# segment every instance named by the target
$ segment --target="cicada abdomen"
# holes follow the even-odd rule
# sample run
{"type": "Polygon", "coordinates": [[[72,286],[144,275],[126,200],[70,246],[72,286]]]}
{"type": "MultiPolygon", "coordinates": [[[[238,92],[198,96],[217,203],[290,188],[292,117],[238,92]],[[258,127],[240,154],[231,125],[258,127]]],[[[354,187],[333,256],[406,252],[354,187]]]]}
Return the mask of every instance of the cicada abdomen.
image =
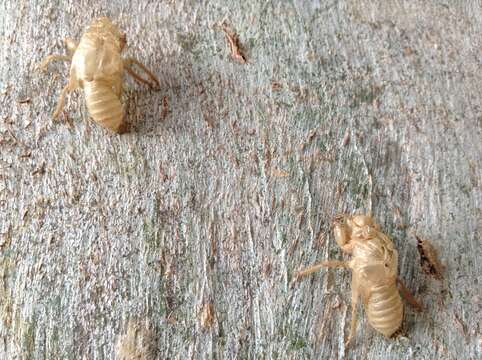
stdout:
{"type": "Polygon", "coordinates": [[[108,129],[121,134],[127,130],[127,124],[124,120],[124,110],[119,98],[114,91],[111,85],[105,81],[101,80],[95,80],[93,81],[84,83],[84,87],[86,103],[89,112],[92,118],[99,124],[108,129]]]}

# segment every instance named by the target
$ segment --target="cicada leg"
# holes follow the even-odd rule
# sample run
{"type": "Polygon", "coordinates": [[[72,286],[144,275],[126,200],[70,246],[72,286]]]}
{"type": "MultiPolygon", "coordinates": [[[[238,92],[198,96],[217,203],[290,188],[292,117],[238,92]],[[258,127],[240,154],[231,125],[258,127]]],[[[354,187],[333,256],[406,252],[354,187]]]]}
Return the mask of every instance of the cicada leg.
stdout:
{"type": "Polygon", "coordinates": [[[54,119],[58,118],[58,117],[64,106],[66,94],[70,92],[74,90],[75,90],[75,85],[71,78],[68,84],[63,88],[59,98],[57,106],[53,114],[54,119]]]}
{"type": "Polygon", "coordinates": [[[129,58],[124,60],[124,65],[126,70],[133,78],[139,82],[146,84],[151,87],[159,89],[160,88],[160,84],[156,76],[143,64],[137,60],[133,58],[129,58]],[[141,68],[148,76],[154,83],[154,85],[150,82],[139,75],[133,70],[129,66],[133,64],[134,64],[141,68]]]}
{"type": "Polygon", "coordinates": [[[341,268],[349,268],[349,263],[345,261],[331,260],[326,260],[328,261],[323,261],[319,263],[308,267],[302,270],[295,273],[294,277],[294,281],[299,281],[301,278],[318,271],[322,268],[324,267],[341,268]]]}
{"type": "Polygon", "coordinates": [[[356,329],[357,317],[357,308],[359,296],[357,288],[352,286],[352,294],[351,305],[352,309],[351,318],[350,332],[345,344],[347,346],[349,345],[352,338],[354,337],[356,329]]]}
{"type": "Polygon", "coordinates": [[[38,67],[40,70],[45,71],[47,68],[49,63],[53,61],[70,61],[72,57],[65,55],[52,54],[52,55],[47,56],[38,67]]]}

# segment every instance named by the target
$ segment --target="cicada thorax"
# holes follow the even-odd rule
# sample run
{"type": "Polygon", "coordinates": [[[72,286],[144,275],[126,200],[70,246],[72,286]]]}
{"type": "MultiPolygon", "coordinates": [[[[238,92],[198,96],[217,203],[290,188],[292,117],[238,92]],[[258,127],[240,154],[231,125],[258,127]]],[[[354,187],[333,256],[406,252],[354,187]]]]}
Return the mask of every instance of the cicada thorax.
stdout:
{"type": "Polygon", "coordinates": [[[105,18],[101,18],[92,23],[82,37],[73,56],[71,69],[74,69],[74,74],[82,86],[82,81],[90,81],[101,78],[107,80],[116,78],[123,75],[123,61],[121,57],[121,49],[120,33],[116,26],[111,23],[109,19],[105,18]]]}
{"type": "Polygon", "coordinates": [[[398,254],[389,238],[382,233],[377,231],[374,236],[367,239],[357,241],[353,251],[352,266],[354,280],[354,285],[358,287],[360,295],[361,295],[370,325],[378,331],[386,336],[390,336],[400,327],[403,317],[403,305],[396,284],[398,261],[398,254]]]}

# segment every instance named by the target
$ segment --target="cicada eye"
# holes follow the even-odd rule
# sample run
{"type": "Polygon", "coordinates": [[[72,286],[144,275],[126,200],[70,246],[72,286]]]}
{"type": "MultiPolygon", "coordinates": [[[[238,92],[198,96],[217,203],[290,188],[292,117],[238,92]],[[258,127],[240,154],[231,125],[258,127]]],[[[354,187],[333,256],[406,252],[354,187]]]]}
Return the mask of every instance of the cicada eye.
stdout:
{"type": "Polygon", "coordinates": [[[120,35],[120,40],[119,38],[120,43],[120,47],[121,51],[124,49],[127,44],[127,37],[125,33],[124,33],[120,35]]]}
{"type": "Polygon", "coordinates": [[[346,222],[347,218],[345,214],[339,214],[335,216],[333,220],[333,225],[340,224],[342,225],[347,223],[346,222]]]}

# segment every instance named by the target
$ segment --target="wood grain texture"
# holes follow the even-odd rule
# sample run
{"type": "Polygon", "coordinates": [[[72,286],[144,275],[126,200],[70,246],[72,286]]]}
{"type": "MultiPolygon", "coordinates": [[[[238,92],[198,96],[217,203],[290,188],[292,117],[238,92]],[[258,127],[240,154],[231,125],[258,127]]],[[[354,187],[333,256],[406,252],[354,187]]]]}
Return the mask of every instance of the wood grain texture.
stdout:
{"type": "Polygon", "coordinates": [[[0,359],[113,359],[117,340],[132,317],[152,324],[162,359],[331,359],[335,358],[380,359],[476,359],[481,357],[480,309],[481,167],[482,8],[479,1],[208,1],[140,1],[118,6],[106,1],[6,1],[0,3],[0,337],[0,359]],[[338,212],[368,211],[370,206],[385,232],[391,235],[400,254],[399,271],[405,283],[426,308],[419,314],[408,306],[402,335],[388,341],[367,327],[366,315],[361,315],[353,348],[343,348],[349,325],[350,273],[339,270],[322,271],[291,289],[289,285],[293,272],[319,259],[342,259],[329,225],[338,212]],[[112,135],[89,120],[81,91],[69,97],[61,122],[50,119],[68,71],[63,63],[52,64],[46,74],[33,69],[49,53],[63,53],[62,39],[68,35],[78,39],[85,26],[100,14],[110,16],[129,35],[126,56],[135,55],[159,76],[163,90],[155,93],[128,80],[125,101],[134,132],[123,136],[112,135]],[[442,283],[422,273],[414,234],[432,241],[446,267],[442,283]],[[247,58],[247,65],[233,61],[223,30],[217,25],[224,19],[236,31],[247,58]],[[201,317],[211,303],[213,318],[207,327],[201,317]]]}

